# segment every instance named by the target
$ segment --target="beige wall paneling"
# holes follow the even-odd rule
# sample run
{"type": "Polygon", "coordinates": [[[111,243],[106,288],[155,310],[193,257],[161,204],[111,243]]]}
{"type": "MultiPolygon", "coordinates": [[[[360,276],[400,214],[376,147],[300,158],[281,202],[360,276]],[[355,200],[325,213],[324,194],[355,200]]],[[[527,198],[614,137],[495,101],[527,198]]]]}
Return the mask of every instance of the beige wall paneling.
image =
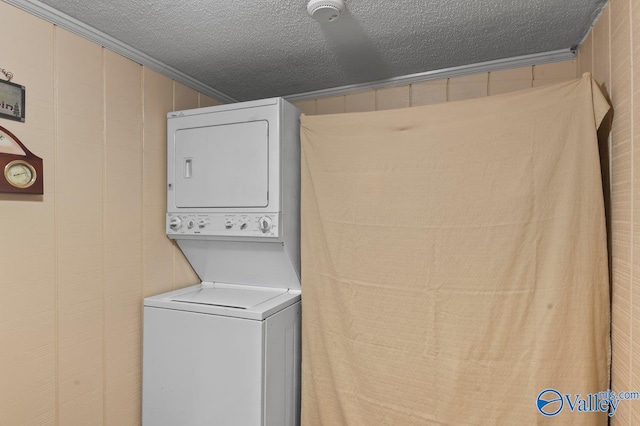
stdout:
{"type": "Polygon", "coordinates": [[[578,52],[577,57],[577,73],[579,76],[587,72],[594,74],[593,73],[593,31],[588,34],[578,52]]]}
{"type": "Polygon", "coordinates": [[[604,9],[600,17],[594,26],[592,31],[593,37],[593,76],[600,85],[604,87],[607,94],[610,90],[611,86],[610,77],[610,14],[610,8],[608,4],[604,9]]]}
{"type": "Polygon", "coordinates": [[[554,84],[574,79],[578,77],[577,70],[577,59],[572,60],[538,65],[533,66],[533,86],[536,87],[549,84],[554,84]]]}
{"type": "MultiPolygon", "coordinates": [[[[422,82],[409,85],[360,92],[339,96],[311,99],[293,102],[295,106],[302,110],[306,115],[352,112],[372,111],[372,93],[376,98],[376,110],[392,109],[410,106],[416,106],[468,99],[518,90],[534,86],[533,77],[535,67],[523,67],[515,69],[504,70],[488,73],[483,73],[453,78],[422,82]]],[[[538,66],[538,85],[552,83],[569,80],[577,77],[577,59],[538,66]]]]}
{"type": "Polygon", "coordinates": [[[345,113],[345,96],[336,96],[330,97],[317,99],[316,106],[316,114],[330,114],[345,113]]]}
{"type": "MultiPolygon", "coordinates": [[[[612,370],[611,374],[612,388],[616,390],[622,389],[629,375],[630,338],[629,334],[630,326],[628,318],[625,313],[630,305],[629,293],[619,286],[619,278],[612,278],[612,370]]],[[[592,60],[593,64],[593,76],[608,97],[611,91],[610,70],[611,61],[610,54],[610,16],[609,5],[607,5],[592,30],[593,50],[592,60]]],[[[629,238],[626,231],[627,227],[618,222],[612,223],[619,218],[617,212],[610,211],[610,217],[611,227],[609,237],[611,248],[611,274],[620,272],[619,257],[628,251],[623,242],[629,238]]],[[[609,157],[609,169],[611,182],[624,179],[624,172],[620,177],[617,160],[613,170],[611,137],[609,137],[608,145],[609,157]],[[614,179],[613,174],[619,175],[614,179]]],[[[621,403],[619,412],[612,420],[612,424],[628,424],[629,412],[621,403]]],[[[610,210],[614,202],[620,203],[619,193],[610,198],[610,210]]],[[[614,121],[617,122],[616,113],[614,110],[614,121]]],[[[583,44],[581,50],[588,46],[583,44]]],[[[610,183],[609,194],[612,189],[610,183]]]]}
{"type": "Polygon", "coordinates": [[[488,73],[480,73],[466,76],[451,78],[448,85],[448,101],[456,101],[488,96],[488,73]]]}
{"type": "Polygon", "coordinates": [[[380,110],[395,109],[409,107],[411,104],[411,89],[410,85],[380,89],[376,91],[376,110],[380,110]]]}
{"type": "MultiPolygon", "coordinates": [[[[176,289],[200,283],[201,281],[190,265],[177,245],[173,242],[173,288],[176,289]]],[[[174,111],[196,108],[198,107],[198,92],[179,83],[174,81],[174,111]]],[[[166,177],[164,183],[166,193],[166,177]]],[[[165,139],[165,152],[166,150],[166,137],[165,139]]],[[[166,118],[164,124],[166,127],[166,118]]],[[[164,209],[166,212],[166,204],[164,209]]]]}
{"type": "MultiPolygon", "coordinates": [[[[608,96],[611,86],[609,80],[610,57],[609,52],[609,17],[608,5],[604,12],[596,23],[580,48],[577,59],[577,74],[581,75],[586,72],[591,72],[597,83],[603,88],[603,92],[608,96]]],[[[628,358],[629,352],[627,341],[616,329],[613,333],[612,346],[612,387],[618,390],[619,377],[629,373],[623,366],[628,363],[618,361],[618,357],[628,358]]],[[[604,188],[605,200],[608,204],[608,222],[609,242],[615,240],[620,241],[624,239],[624,232],[620,233],[619,227],[611,225],[612,215],[611,208],[611,180],[605,182],[608,186],[604,188]],[[614,236],[614,228],[617,234],[614,236]]],[[[624,316],[620,318],[622,322],[618,321],[621,312],[616,308],[625,302],[624,294],[615,289],[612,293],[612,319],[616,319],[615,328],[622,326],[622,330],[628,328],[624,323],[624,316]]],[[[609,179],[611,179],[611,137],[606,141],[600,143],[606,143],[606,158],[602,158],[603,168],[609,175],[609,179]]],[[[621,405],[621,409],[612,420],[612,424],[624,424],[628,422],[628,411],[621,405]]],[[[619,251],[621,247],[618,243],[616,251],[619,251]]],[[[613,262],[618,263],[616,258],[609,267],[613,267],[613,262]]],[[[611,256],[614,251],[610,244],[611,256]]]]}
{"type": "MultiPolygon", "coordinates": [[[[640,340],[639,336],[640,324],[640,276],[640,195],[639,191],[640,185],[640,5],[634,1],[630,3],[632,24],[631,30],[632,36],[632,85],[633,89],[632,96],[633,132],[632,136],[633,144],[633,242],[632,249],[633,253],[632,262],[633,266],[632,277],[632,298],[631,308],[632,322],[631,327],[632,333],[631,350],[631,389],[640,389],[640,340]]],[[[640,424],[640,407],[637,401],[629,403],[631,424],[640,424]]]]}
{"type": "Polygon", "coordinates": [[[156,72],[144,67],[143,72],[143,113],[144,117],[143,140],[144,147],[143,152],[143,260],[144,296],[159,294],[173,289],[173,243],[166,237],[165,230],[167,170],[167,155],[166,114],[173,110],[173,81],[156,72]]]}
{"type": "Polygon", "coordinates": [[[492,72],[489,73],[489,95],[494,95],[526,89],[532,87],[533,77],[533,67],[529,66],[492,72]]]}
{"type": "Polygon", "coordinates": [[[375,91],[368,91],[364,92],[349,94],[345,96],[345,112],[349,113],[354,112],[368,112],[376,110],[376,96],[375,91]]]}
{"type": "MultiPolygon", "coordinates": [[[[612,326],[613,352],[612,386],[614,390],[619,391],[630,389],[631,381],[630,349],[631,335],[631,285],[633,277],[632,254],[632,227],[633,223],[632,186],[632,117],[630,29],[629,2],[620,0],[610,3],[609,10],[611,22],[610,26],[611,42],[611,98],[615,112],[611,136],[611,141],[612,253],[612,274],[613,322],[612,326]]],[[[621,403],[615,420],[621,424],[629,424],[631,407],[631,402],[621,403]]]]}
{"type": "Polygon", "coordinates": [[[418,83],[411,84],[411,106],[418,106],[442,103],[447,102],[447,93],[448,79],[444,79],[434,80],[418,83]]]}
{"type": "Polygon", "coordinates": [[[310,99],[312,100],[306,100],[294,102],[292,103],[305,114],[308,115],[315,115],[317,111],[316,104],[316,100],[314,99],[310,99]]]}
{"type": "Polygon", "coordinates": [[[101,47],[56,26],[56,50],[57,119],[58,131],[57,138],[56,191],[58,298],[58,358],[59,424],[67,426],[103,425],[103,382],[104,378],[103,321],[103,165],[104,158],[103,105],[103,53],[101,47]]]}
{"type": "Polygon", "coordinates": [[[137,426],[140,422],[140,394],[142,319],[141,299],[143,290],[142,271],[142,69],[140,65],[105,49],[105,83],[106,171],[104,215],[105,291],[105,425],[122,426],[137,426]]]}
{"type": "Polygon", "coordinates": [[[195,276],[177,248],[166,238],[164,226],[166,207],[166,113],[177,108],[190,108],[218,102],[182,85],[175,82],[69,32],[0,1],[0,25],[6,32],[0,43],[5,67],[15,74],[14,81],[27,87],[26,123],[0,121],[38,155],[44,158],[45,196],[23,196],[0,194],[0,215],[12,225],[0,229],[0,333],[0,425],[67,426],[140,425],[140,412],[142,296],[167,291],[195,276]]]}
{"type": "Polygon", "coordinates": [[[178,82],[173,81],[174,89],[174,101],[173,110],[178,111],[196,108],[198,107],[199,97],[199,93],[196,91],[178,82]]]}
{"type": "Polygon", "coordinates": [[[54,222],[55,148],[53,94],[53,26],[5,3],[0,2],[0,27],[4,30],[1,42],[2,65],[15,74],[13,81],[27,86],[26,99],[27,110],[25,123],[0,119],[0,125],[9,129],[36,154],[44,159],[45,196],[0,195],[0,216],[7,225],[0,229],[0,343],[0,425],[54,425],[56,396],[56,346],[55,299],[56,295],[54,222]]]}
{"type": "Polygon", "coordinates": [[[203,107],[216,106],[221,104],[221,102],[216,99],[210,97],[206,95],[199,93],[198,100],[198,105],[199,107],[203,107]]]}

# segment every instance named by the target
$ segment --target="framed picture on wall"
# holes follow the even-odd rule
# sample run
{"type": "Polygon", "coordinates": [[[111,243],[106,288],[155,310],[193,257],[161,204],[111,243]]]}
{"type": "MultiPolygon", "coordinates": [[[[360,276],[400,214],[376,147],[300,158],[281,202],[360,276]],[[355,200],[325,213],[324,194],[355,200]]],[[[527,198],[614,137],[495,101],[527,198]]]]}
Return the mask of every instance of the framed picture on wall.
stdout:
{"type": "Polygon", "coordinates": [[[25,87],[8,81],[0,80],[0,118],[2,118],[24,122],[25,120],[25,87]]]}

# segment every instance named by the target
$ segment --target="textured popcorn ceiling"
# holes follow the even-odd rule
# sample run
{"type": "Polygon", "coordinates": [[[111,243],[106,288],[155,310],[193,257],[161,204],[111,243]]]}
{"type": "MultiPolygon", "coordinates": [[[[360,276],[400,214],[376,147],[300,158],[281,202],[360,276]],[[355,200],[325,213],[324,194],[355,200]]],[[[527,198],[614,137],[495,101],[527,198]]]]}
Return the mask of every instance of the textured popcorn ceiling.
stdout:
{"type": "Polygon", "coordinates": [[[178,1],[156,0],[45,0],[43,2],[153,57],[238,100],[246,100],[285,95],[376,80],[426,71],[516,56],[569,48],[579,43],[606,0],[346,0],[348,12],[335,23],[320,24],[307,15],[305,0],[200,0],[178,1]]]}

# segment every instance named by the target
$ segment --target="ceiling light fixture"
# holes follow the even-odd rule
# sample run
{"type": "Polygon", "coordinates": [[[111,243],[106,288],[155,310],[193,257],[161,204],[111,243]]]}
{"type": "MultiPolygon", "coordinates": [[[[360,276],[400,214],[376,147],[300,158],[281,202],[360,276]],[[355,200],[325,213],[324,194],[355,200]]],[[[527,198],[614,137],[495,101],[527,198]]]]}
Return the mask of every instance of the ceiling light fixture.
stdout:
{"type": "Polygon", "coordinates": [[[307,10],[310,15],[320,23],[331,22],[335,22],[345,10],[345,4],[343,0],[310,0],[307,5],[307,10]]]}

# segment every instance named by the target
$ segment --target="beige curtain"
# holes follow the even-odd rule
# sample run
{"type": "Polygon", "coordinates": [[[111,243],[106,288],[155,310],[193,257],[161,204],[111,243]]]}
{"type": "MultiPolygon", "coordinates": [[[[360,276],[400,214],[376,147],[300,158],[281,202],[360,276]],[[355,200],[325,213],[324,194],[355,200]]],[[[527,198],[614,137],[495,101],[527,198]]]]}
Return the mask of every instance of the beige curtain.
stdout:
{"type": "Polygon", "coordinates": [[[609,300],[605,223],[596,129],[609,107],[589,74],[572,82],[475,100],[391,111],[302,117],[302,141],[303,425],[453,425],[606,424],[607,413],[571,412],[567,402],[555,417],[546,417],[537,410],[537,397],[548,387],[565,394],[589,394],[609,388],[609,300]]]}

